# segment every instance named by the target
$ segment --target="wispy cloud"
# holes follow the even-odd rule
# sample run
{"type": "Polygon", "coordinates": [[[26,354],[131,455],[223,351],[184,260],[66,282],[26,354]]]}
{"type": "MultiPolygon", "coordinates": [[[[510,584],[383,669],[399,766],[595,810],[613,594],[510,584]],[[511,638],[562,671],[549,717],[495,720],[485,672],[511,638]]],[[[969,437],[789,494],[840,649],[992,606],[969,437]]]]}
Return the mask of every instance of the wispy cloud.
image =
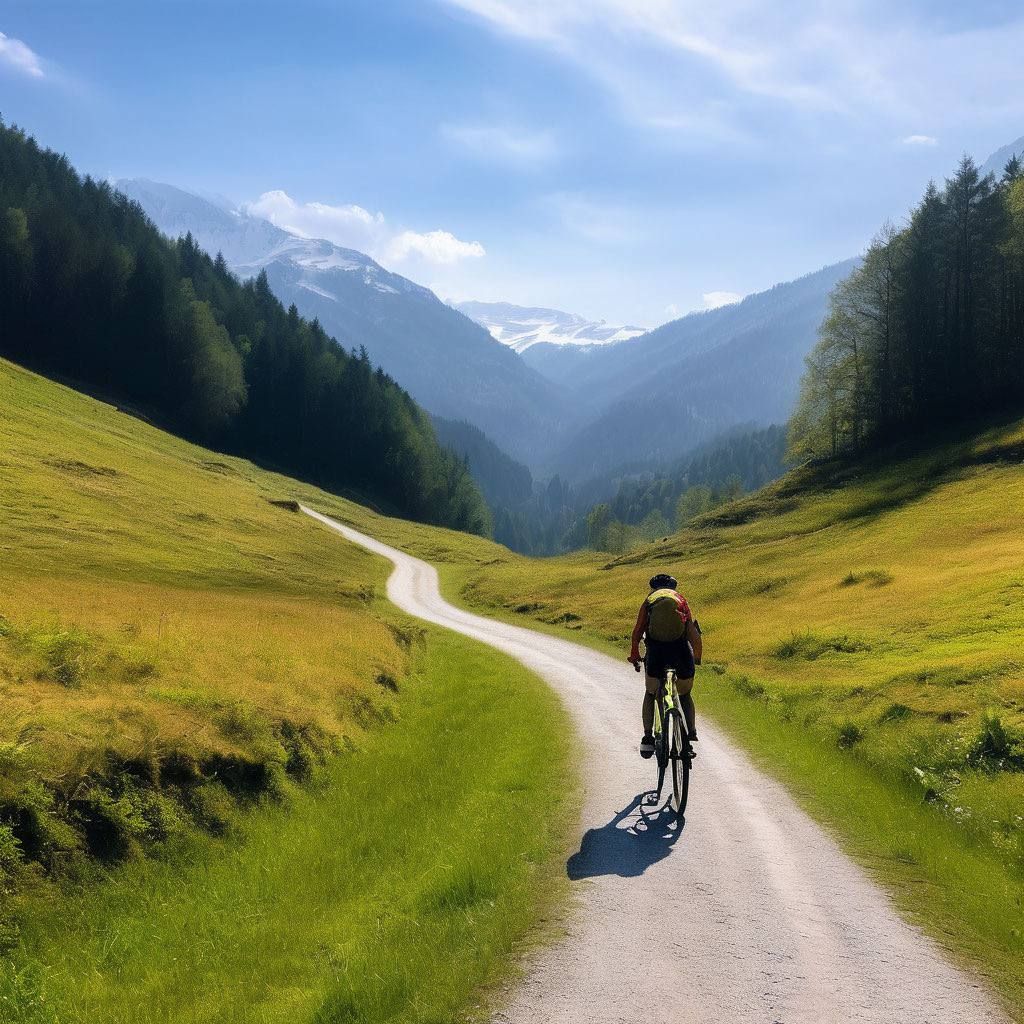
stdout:
{"type": "Polygon", "coordinates": [[[478,159],[524,165],[534,165],[546,162],[557,156],[558,148],[552,133],[523,131],[508,126],[475,124],[449,124],[441,125],[442,136],[478,159]]]}
{"type": "Polygon", "coordinates": [[[741,294],[736,292],[724,290],[717,290],[703,293],[702,298],[704,310],[710,310],[737,303],[745,297],[741,294]]]}
{"type": "Polygon", "coordinates": [[[464,259],[483,257],[486,253],[482,243],[462,241],[450,232],[439,229],[423,233],[391,227],[382,213],[373,213],[355,204],[335,205],[319,202],[299,203],[281,189],[264,192],[257,200],[242,207],[246,212],[267,220],[281,228],[304,237],[326,239],[340,246],[365,252],[387,265],[392,265],[416,260],[435,265],[449,265],[464,259]]]}
{"type": "Polygon", "coordinates": [[[909,146],[917,146],[932,147],[937,145],[938,139],[932,136],[923,134],[912,134],[901,138],[901,144],[909,146]]]}
{"type": "Polygon", "coordinates": [[[682,138],[727,144],[747,142],[749,135],[774,129],[765,111],[784,112],[796,118],[847,118],[852,124],[874,123],[883,131],[908,121],[976,124],[978,109],[1024,111],[1024,97],[1011,82],[1019,82],[1020,51],[1024,44],[1024,9],[995,23],[982,15],[951,20],[936,16],[926,3],[899,6],[881,21],[871,0],[823,6],[819,0],[797,0],[784,4],[731,0],[697,5],[680,0],[438,0],[499,32],[544,47],[568,60],[617,99],[628,119],[663,134],[673,132],[682,138]],[[979,83],[964,91],[963,82],[979,83]]]}
{"type": "Polygon", "coordinates": [[[641,230],[639,226],[645,219],[634,210],[622,204],[592,198],[584,194],[564,192],[548,195],[541,200],[541,205],[553,214],[569,233],[590,242],[606,245],[626,244],[638,240],[641,230]]]}
{"type": "Polygon", "coordinates": [[[26,75],[36,78],[44,78],[44,72],[40,57],[26,44],[22,41],[8,36],[0,31],[0,65],[4,65],[26,75]]]}

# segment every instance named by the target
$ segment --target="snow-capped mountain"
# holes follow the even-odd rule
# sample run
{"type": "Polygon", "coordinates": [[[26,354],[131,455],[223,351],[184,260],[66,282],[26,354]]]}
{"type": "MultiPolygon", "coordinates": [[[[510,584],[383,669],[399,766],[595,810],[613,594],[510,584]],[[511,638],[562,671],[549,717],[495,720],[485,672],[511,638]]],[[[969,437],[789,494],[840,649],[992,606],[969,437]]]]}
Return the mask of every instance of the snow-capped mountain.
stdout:
{"type": "Polygon", "coordinates": [[[218,203],[167,184],[141,179],[121,179],[113,183],[118,190],[136,201],[164,234],[176,238],[190,232],[203,249],[212,254],[222,253],[229,266],[236,270],[240,265],[257,259],[291,236],[266,220],[250,216],[224,202],[218,203]]]}
{"type": "Polygon", "coordinates": [[[568,345],[603,345],[628,340],[644,333],[644,328],[610,325],[603,321],[592,321],[578,315],[541,307],[524,307],[508,303],[467,301],[455,304],[455,308],[488,330],[492,337],[520,353],[537,344],[568,345]]]}
{"type": "Polygon", "coordinates": [[[296,236],[242,209],[211,201],[168,185],[141,180],[122,180],[116,187],[139,203],[161,231],[174,238],[189,232],[209,254],[222,253],[232,271],[245,279],[265,271],[272,291],[286,305],[294,304],[302,315],[318,319],[327,332],[348,348],[365,347],[372,361],[382,367],[432,414],[473,424],[511,453],[534,460],[545,445],[550,445],[567,413],[559,390],[473,321],[440,300],[430,290],[384,268],[367,255],[323,240],[296,236]]]}

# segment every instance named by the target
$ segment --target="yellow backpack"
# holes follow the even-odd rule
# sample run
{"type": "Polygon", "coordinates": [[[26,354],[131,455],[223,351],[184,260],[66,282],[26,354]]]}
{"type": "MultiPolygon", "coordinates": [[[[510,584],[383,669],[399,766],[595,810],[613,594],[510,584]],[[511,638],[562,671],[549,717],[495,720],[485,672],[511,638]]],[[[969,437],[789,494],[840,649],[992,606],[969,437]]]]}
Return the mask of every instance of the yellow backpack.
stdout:
{"type": "Polygon", "coordinates": [[[679,595],[671,589],[662,589],[652,592],[647,599],[648,613],[647,638],[659,642],[671,642],[679,640],[685,635],[686,621],[679,605],[679,595]]]}

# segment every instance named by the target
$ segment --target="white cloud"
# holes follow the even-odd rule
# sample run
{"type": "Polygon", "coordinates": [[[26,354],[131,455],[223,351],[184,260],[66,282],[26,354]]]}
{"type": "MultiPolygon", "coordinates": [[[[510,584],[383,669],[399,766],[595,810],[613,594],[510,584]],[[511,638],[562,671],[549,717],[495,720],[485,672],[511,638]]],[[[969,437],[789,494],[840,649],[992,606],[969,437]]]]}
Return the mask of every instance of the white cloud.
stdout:
{"type": "Polygon", "coordinates": [[[338,245],[365,251],[379,245],[385,232],[385,222],[382,213],[374,214],[355,204],[337,206],[318,202],[299,204],[282,190],[273,190],[264,193],[255,201],[245,206],[246,212],[267,220],[281,228],[305,237],[324,238],[338,245]]]}
{"type": "Polygon", "coordinates": [[[334,205],[319,202],[299,203],[281,189],[264,192],[256,201],[243,205],[244,212],[265,219],[289,232],[309,238],[322,238],[340,246],[365,252],[385,264],[403,263],[416,258],[431,264],[446,265],[468,258],[479,258],[486,254],[483,245],[477,241],[465,242],[446,230],[436,230],[423,233],[391,227],[382,213],[373,213],[356,204],[334,205]]]}
{"type": "Polygon", "coordinates": [[[433,264],[451,264],[467,258],[479,258],[487,255],[483,245],[477,241],[467,242],[460,240],[448,231],[438,230],[422,233],[406,230],[395,236],[388,245],[386,259],[392,262],[404,262],[413,256],[418,256],[433,264]]]}
{"type": "Polygon", "coordinates": [[[547,132],[525,132],[503,125],[443,124],[440,133],[447,139],[479,158],[499,162],[510,162],[524,165],[544,163],[557,155],[557,146],[552,135],[547,132]]]}
{"type": "Polygon", "coordinates": [[[9,37],[0,31],[0,64],[4,64],[20,72],[36,78],[43,78],[44,74],[39,56],[21,40],[9,37]]]}
{"type": "Polygon", "coordinates": [[[911,146],[922,146],[929,147],[937,145],[938,139],[932,136],[921,134],[913,134],[901,138],[901,144],[911,146]]]}
{"type": "Polygon", "coordinates": [[[680,307],[675,303],[671,303],[665,307],[665,314],[672,319],[677,319],[680,315],[680,307]]]}
{"type": "Polygon", "coordinates": [[[728,305],[734,304],[742,300],[744,296],[739,293],[723,290],[702,293],[703,306],[704,310],[713,310],[728,305]]]}

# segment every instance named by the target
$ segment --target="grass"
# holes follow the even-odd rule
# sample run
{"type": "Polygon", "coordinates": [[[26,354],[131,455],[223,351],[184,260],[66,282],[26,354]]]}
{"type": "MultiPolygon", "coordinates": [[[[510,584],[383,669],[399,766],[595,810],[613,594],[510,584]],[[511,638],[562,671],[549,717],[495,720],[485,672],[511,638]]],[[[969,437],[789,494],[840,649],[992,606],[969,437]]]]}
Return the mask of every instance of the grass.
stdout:
{"type": "Polygon", "coordinates": [[[672,569],[703,624],[709,667],[698,680],[698,705],[792,786],[799,796],[895,894],[900,906],[975,970],[990,976],[1016,1016],[1024,1020],[1024,769],[1024,514],[1023,423],[1011,423],[922,452],[897,449],[838,473],[829,468],[798,471],[766,491],[702,518],[692,528],[617,558],[588,551],[550,560],[530,560],[473,540],[439,534],[425,540],[403,525],[374,524],[375,532],[438,562],[449,594],[487,614],[539,628],[622,655],[648,578],[655,570],[672,569]]]}
{"type": "Polygon", "coordinates": [[[432,1022],[467,1018],[480,984],[506,972],[524,932],[558,890],[551,857],[563,850],[568,790],[551,782],[565,767],[566,755],[546,749],[563,719],[556,700],[543,685],[509,658],[437,630],[416,661],[398,723],[370,735],[361,752],[332,761],[317,787],[243,820],[230,840],[197,842],[165,861],[136,860],[104,884],[52,902],[27,925],[17,954],[0,980],[0,1019],[11,1022],[73,1022],[138,1024],[161,1021],[190,1022],[432,1022]]]}
{"type": "MultiPolygon", "coordinates": [[[[899,906],[974,970],[989,977],[1017,1017],[1024,1020],[1024,816],[1024,658],[1024,570],[1024,424],[1005,425],[922,453],[894,451],[842,473],[808,469],[697,522],[692,528],[615,559],[591,551],[551,560],[524,559],[486,540],[394,520],[242,462],[205,453],[63,391],[67,408],[26,432],[36,450],[15,469],[16,509],[39,505],[38,517],[0,521],[7,666],[3,701],[12,700],[11,671],[32,691],[17,728],[5,717],[6,743],[26,757],[52,743],[50,763],[67,763],[116,741],[121,728],[94,675],[104,657],[163,736],[188,715],[181,732],[215,755],[250,751],[244,728],[219,728],[221,695],[280,723],[297,706],[328,736],[365,746],[379,734],[373,722],[400,704],[418,644],[379,604],[380,567],[347,545],[325,547],[316,527],[291,520],[285,533],[270,498],[295,498],[439,565],[446,594],[483,612],[623,655],[647,578],[658,568],[674,569],[704,626],[708,663],[698,679],[698,704],[792,790],[892,892],[899,906]],[[251,669],[212,671],[200,687],[185,685],[208,655],[194,652],[205,628],[224,630],[210,651],[228,643],[260,662],[259,642],[244,626],[247,601],[268,602],[264,623],[285,665],[312,663],[302,686],[253,687],[251,669]],[[325,606],[348,617],[353,632],[327,664],[319,647],[325,606]],[[74,715],[73,751],[45,735],[46,694],[57,722],[74,715]],[[74,459],[114,475],[46,463],[68,458],[59,434],[65,422],[75,429],[74,459]],[[204,611],[201,628],[186,618],[195,601],[215,599],[241,612],[204,611]],[[151,478],[161,500],[146,507],[148,488],[134,484],[155,460],[165,460],[151,478]],[[120,629],[116,609],[137,600],[136,635],[120,629]],[[324,699],[323,678],[343,678],[348,703],[324,699]],[[71,503],[99,503],[69,544],[66,523],[84,520],[71,503]],[[8,612],[7,587],[20,588],[16,615],[8,612]],[[157,672],[132,680],[132,666],[151,663],[157,672]],[[55,678],[61,665],[75,678],[73,685],[55,678]]],[[[24,391],[15,423],[49,414],[57,399],[9,367],[2,371],[24,391]]],[[[0,451],[0,486],[9,494],[11,454],[0,451]]],[[[0,406],[0,431],[8,432],[10,415],[0,406]]]]}
{"type": "Polygon", "coordinates": [[[542,684],[510,660],[424,628],[395,611],[382,596],[387,564],[272,502],[296,497],[371,523],[373,513],[247,462],[190,445],[111,407],[0,360],[0,902],[0,945],[9,955],[0,1020],[118,1020],[346,1020],[395,1007],[394,1020],[439,1020],[461,1015],[480,982],[508,968],[508,952],[542,911],[564,826],[557,794],[572,790],[564,771],[564,716],[542,684]]]}

